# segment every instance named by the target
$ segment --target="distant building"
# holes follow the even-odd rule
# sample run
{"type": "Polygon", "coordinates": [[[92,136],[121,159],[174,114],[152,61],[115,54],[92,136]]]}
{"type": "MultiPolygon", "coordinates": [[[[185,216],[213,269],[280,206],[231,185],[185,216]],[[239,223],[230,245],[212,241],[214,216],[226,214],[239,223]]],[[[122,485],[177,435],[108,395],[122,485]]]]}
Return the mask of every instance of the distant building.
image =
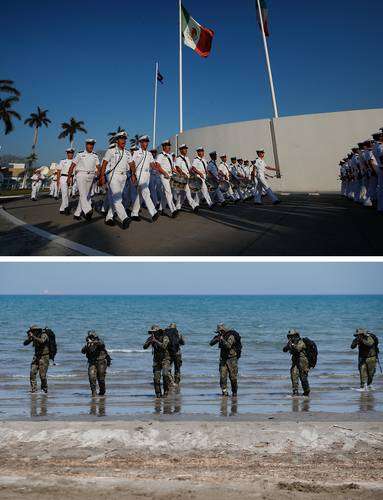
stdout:
{"type": "Polygon", "coordinates": [[[19,180],[22,175],[24,175],[25,169],[25,164],[23,163],[9,163],[9,168],[10,174],[13,180],[19,180]]]}

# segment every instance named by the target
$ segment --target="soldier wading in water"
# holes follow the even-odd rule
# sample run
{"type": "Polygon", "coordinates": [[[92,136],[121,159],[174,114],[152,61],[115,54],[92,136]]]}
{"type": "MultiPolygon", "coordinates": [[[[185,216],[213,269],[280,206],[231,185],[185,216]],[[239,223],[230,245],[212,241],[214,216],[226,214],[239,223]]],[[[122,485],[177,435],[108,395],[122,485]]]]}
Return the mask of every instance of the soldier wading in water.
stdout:
{"type": "Polygon", "coordinates": [[[180,387],[181,377],[182,355],[181,346],[185,346],[185,340],[181,333],[179,332],[175,323],[170,323],[168,327],[165,330],[165,334],[169,339],[169,345],[168,349],[170,354],[171,360],[171,365],[174,365],[174,375],[173,380],[176,392],[178,392],[180,387]]]}
{"type": "Polygon", "coordinates": [[[241,337],[237,331],[228,329],[224,324],[219,324],[217,327],[216,334],[210,342],[210,346],[214,346],[218,343],[220,350],[219,373],[220,373],[220,385],[223,396],[228,396],[227,383],[228,374],[230,379],[233,398],[237,396],[238,386],[238,360],[241,356],[242,347],[241,337]]]}
{"type": "Polygon", "coordinates": [[[363,390],[365,387],[370,388],[372,384],[376,369],[376,363],[377,365],[379,351],[378,344],[379,342],[377,337],[373,333],[366,331],[368,330],[358,328],[353,336],[355,337],[351,345],[351,349],[359,348],[358,366],[360,375],[360,386],[363,390]]]}
{"type": "Polygon", "coordinates": [[[157,398],[162,398],[161,383],[161,373],[163,380],[163,396],[166,397],[168,396],[171,383],[171,356],[169,350],[169,343],[170,343],[168,335],[157,325],[153,325],[148,332],[149,337],[143,345],[143,349],[148,349],[151,345],[153,352],[153,375],[155,394],[157,398]]]}
{"type": "Polygon", "coordinates": [[[314,368],[316,366],[317,356],[317,348],[314,342],[307,338],[302,339],[296,330],[290,330],[287,336],[288,342],[283,349],[283,352],[290,352],[292,363],[290,371],[293,392],[292,396],[298,396],[299,380],[300,380],[302,387],[304,396],[309,396],[310,392],[310,388],[308,380],[308,376],[310,368],[314,368]]]}
{"type": "Polygon", "coordinates": [[[99,396],[104,396],[106,391],[105,380],[107,369],[111,364],[111,360],[104,343],[97,335],[94,330],[90,330],[86,338],[86,343],[82,349],[81,352],[86,355],[88,362],[88,372],[89,380],[92,396],[93,397],[97,396],[97,382],[99,387],[99,396]]]}

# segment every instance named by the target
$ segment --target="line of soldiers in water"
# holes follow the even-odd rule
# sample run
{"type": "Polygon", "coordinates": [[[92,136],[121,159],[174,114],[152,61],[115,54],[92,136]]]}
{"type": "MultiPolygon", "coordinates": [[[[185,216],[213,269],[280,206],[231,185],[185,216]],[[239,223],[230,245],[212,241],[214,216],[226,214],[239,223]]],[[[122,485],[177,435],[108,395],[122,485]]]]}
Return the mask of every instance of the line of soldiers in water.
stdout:
{"type": "MultiPolygon", "coordinates": [[[[156,398],[168,397],[170,391],[179,392],[181,380],[182,354],[181,347],[185,345],[185,340],[174,322],[164,329],[155,324],[148,330],[148,337],[143,346],[144,350],[152,348],[153,360],[153,379],[156,398]]],[[[242,350],[242,341],[239,333],[223,324],[219,324],[209,346],[218,345],[220,352],[219,363],[220,385],[223,396],[228,396],[228,377],[230,381],[232,397],[236,397],[238,392],[238,366],[242,350]]],[[[299,381],[303,391],[303,396],[309,396],[310,388],[308,377],[310,369],[316,366],[317,347],[314,342],[307,338],[302,338],[298,331],[291,329],[287,335],[287,342],[282,351],[291,355],[291,370],[292,396],[299,396],[299,381]]],[[[53,331],[33,325],[28,331],[24,345],[33,344],[34,350],[30,374],[31,393],[37,391],[37,374],[39,372],[42,392],[48,393],[47,373],[50,359],[54,360],[57,351],[53,331]]],[[[87,357],[89,381],[92,397],[97,396],[97,384],[100,396],[104,396],[106,392],[105,381],[107,370],[112,361],[104,342],[92,329],[88,334],[81,352],[87,357]]],[[[370,388],[373,382],[377,363],[379,364],[379,340],[371,331],[358,328],[351,345],[351,349],[359,348],[358,364],[361,389],[370,388]]]]}
{"type": "MultiPolygon", "coordinates": [[[[60,207],[60,214],[70,215],[69,198],[78,192],[78,204],[74,214],[75,220],[91,220],[94,208],[104,215],[106,224],[112,226],[117,224],[125,230],[132,221],[140,221],[141,207],[145,205],[153,223],[161,215],[175,218],[186,204],[196,215],[203,202],[210,210],[217,206],[223,207],[228,204],[253,200],[256,205],[262,204],[262,196],[267,196],[274,205],[280,201],[270,188],[268,180],[276,169],[265,163],[265,150],[258,150],[256,159],[251,161],[240,158],[232,157],[229,164],[226,153],[218,155],[216,151],[210,153],[210,160],[206,160],[204,146],[196,147],[196,156],[192,162],[188,156],[188,145],[180,144],[178,156],[171,152],[172,146],[170,141],[163,141],[160,154],[155,150],[148,151],[150,140],[147,134],[139,138],[139,148],[126,149],[127,133],[123,131],[116,134],[101,163],[94,151],[95,139],[86,139],[85,150],[75,154],[72,148],[66,151],[67,158],[61,161],[52,182],[51,195],[56,199],[61,191],[62,201],[60,207]],[[92,196],[104,193],[103,203],[92,203],[92,196]]],[[[36,199],[41,176],[36,171],[32,177],[32,199],[36,199]]]]}
{"type": "Polygon", "coordinates": [[[363,142],[358,143],[358,147],[353,147],[351,151],[346,157],[341,160],[340,164],[341,194],[346,197],[366,207],[376,207],[379,213],[383,213],[383,127],[379,132],[372,134],[373,141],[369,139],[363,142]]]}

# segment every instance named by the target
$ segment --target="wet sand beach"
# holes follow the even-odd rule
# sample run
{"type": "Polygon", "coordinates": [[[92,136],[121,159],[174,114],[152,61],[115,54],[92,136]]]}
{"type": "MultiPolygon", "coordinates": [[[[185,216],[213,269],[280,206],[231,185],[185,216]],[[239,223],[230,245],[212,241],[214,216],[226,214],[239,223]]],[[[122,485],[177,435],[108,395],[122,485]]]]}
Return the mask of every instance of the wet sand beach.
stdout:
{"type": "Polygon", "coordinates": [[[190,419],[186,416],[176,422],[173,418],[122,420],[88,419],[84,421],[1,421],[0,426],[0,497],[8,499],[27,497],[31,499],[65,498],[153,498],[157,499],[280,498],[324,499],[330,498],[383,498],[383,422],[380,414],[367,412],[362,416],[358,414],[307,414],[297,418],[290,414],[218,419],[190,419]]]}

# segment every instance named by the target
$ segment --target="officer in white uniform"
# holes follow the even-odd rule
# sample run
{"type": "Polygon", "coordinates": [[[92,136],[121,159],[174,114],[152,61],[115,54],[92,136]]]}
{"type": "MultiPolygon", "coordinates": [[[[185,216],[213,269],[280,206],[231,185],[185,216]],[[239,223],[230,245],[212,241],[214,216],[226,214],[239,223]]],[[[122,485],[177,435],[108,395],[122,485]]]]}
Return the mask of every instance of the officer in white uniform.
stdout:
{"type": "Polygon", "coordinates": [[[132,173],[132,179],[133,183],[137,188],[137,194],[133,206],[131,216],[132,220],[139,221],[141,220],[139,214],[142,200],[143,200],[150,214],[152,222],[155,222],[159,216],[157,211],[150,196],[149,184],[150,180],[150,172],[152,168],[155,168],[155,162],[153,156],[147,149],[150,141],[149,136],[145,135],[139,138],[140,149],[133,154],[133,161],[131,165],[132,173]]]}
{"type": "Polygon", "coordinates": [[[220,180],[218,168],[217,163],[217,153],[218,152],[214,151],[209,154],[210,160],[207,166],[208,175],[214,179],[218,183],[218,187],[216,190],[212,191],[210,195],[213,201],[221,205],[225,205],[225,199],[220,189],[219,184],[220,180]]]}
{"type": "Polygon", "coordinates": [[[91,202],[91,190],[95,175],[98,173],[98,168],[100,163],[97,155],[93,152],[96,141],[93,139],[87,139],[85,143],[86,147],[85,151],[79,152],[74,159],[70,168],[67,181],[69,186],[71,184],[73,171],[76,170],[76,177],[79,194],[79,201],[73,218],[80,221],[81,215],[83,213],[86,220],[91,220],[93,213],[91,202]]]}
{"type": "Polygon", "coordinates": [[[177,216],[177,210],[173,199],[173,195],[170,182],[170,179],[174,171],[174,167],[173,158],[171,152],[171,141],[166,141],[162,143],[162,152],[157,156],[156,160],[157,170],[162,187],[161,194],[161,207],[163,211],[167,205],[173,218],[177,216]]]}
{"type": "Polygon", "coordinates": [[[237,168],[238,168],[237,158],[232,156],[231,161],[229,168],[231,177],[233,184],[233,189],[235,197],[237,201],[243,200],[243,196],[240,187],[239,182],[240,184],[240,175],[239,177],[238,172],[237,168]]]}
{"type": "Polygon", "coordinates": [[[31,199],[32,201],[36,201],[37,200],[38,192],[38,188],[40,180],[40,175],[38,170],[37,169],[31,177],[31,199]]]}
{"type": "Polygon", "coordinates": [[[58,168],[58,183],[60,187],[62,200],[60,208],[60,214],[70,215],[69,202],[69,188],[67,183],[68,179],[69,170],[73,160],[74,156],[74,149],[70,148],[66,150],[67,158],[60,161],[58,168]]]}
{"type": "Polygon", "coordinates": [[[243,184],[239,189],[241,196],[242,201],[245,201],[247,197],[246,194],[246,189],[244,186],[246,178],[246,172],[245,174],[243,159],[238,157],[237,162],[236,169],[237,173],[237,177],[242,183],[243,184]]]}
{"type": "Polygon", "coordinates": [[[223,180],[229,182],[229,188],[227,192],[226,193],[227,198],[233,201],[237,200],[236,199],[230,182],[230,174],[229,167],[227,163],[227,154],[223,154],[219,156],[221,161],[218,167],[218,174],[221,180],[223,180]]]}
{"type": "Polygon", "coordinates": [[[257,179],[258,183],[254,198],[256,204],[262,203],[262,189],[264,189],[266,194],[274,205],[280,203],[280,201],[276,195],[272,191],[266,180],[266,170],[276,171],[276,168],[268,166],[264,160],[265,154],[264,150],[258,150],[257,153],[258,158],[256,159],[257,179]]]}
{"type": "MultiPolygon", "coordinates": [[[[187,156],[188,148],[187,144],[181,144],[179,147],[179,155],[176,159],[175,164],[175,169],[178,174],[185,177],[188,181],[190,177],[191,163],[189,157],[187,156]]],[[[190,189],[189,184],[186,184],[184,190],[176,192],[176,209],[181,210],[183,204],[186,199],[190,207],[194,213],[198,213],[199,207],[199,203],[193,199],[190,189]]]]}
{"type": "Polygon", "coordinates": [[[115,226],[114,215],[116,213],[121,224],[122,229],[126,229],[129,225],[130,219],[127,214],[122,201],[123,193],[132,161],[132,157],[129,151],[125,149],[127,138],[127,134],[124,130],[114,136],[115,141],[106,152],[101,165],[100,184],[102,186],[107,185],[108,207],[108,211],[105,219],[105,223],[111,226],[115,226]]]}
{"type": "Polygon", "coordinates": [[[207,168],[207,164],[204,158],[204,149],[201,145],[201,147],[196,148],[197,156],[193,161],[192,165],[191,172],[197,175],[201,179],[202,183],[201,191],[198,194],[198,198],[201,202],[201,196],[204,197],[210,209],[214,208],[213,207],[213,203],[210,197],[206,184],[207,168]]]}

